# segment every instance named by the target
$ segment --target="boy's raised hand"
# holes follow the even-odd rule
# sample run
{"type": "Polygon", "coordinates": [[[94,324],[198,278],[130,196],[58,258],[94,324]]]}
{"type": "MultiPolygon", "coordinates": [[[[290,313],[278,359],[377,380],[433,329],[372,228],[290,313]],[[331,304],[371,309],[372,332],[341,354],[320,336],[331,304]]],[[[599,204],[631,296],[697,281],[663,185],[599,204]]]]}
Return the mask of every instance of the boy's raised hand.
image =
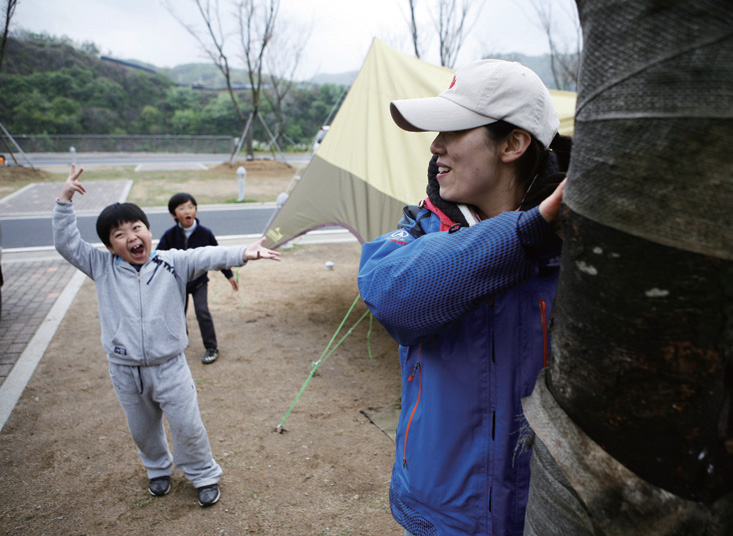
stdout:
{"type": "Polygon", "coordinates": [[[265,248],[261,245],[265,242],[266,238],[264,236],[247,247],[244,252],[243,259],[245,261],[263,259],[269,259],[277,261],[280,261],[280,252],[279,252],[265,248]]]}
{"type": "Polygon", "coordinates": [[[86,191],[82,184],[77,181],[83,170],[83,168],[76,169],[76,165],[72,164],[70,173],[66,180],[58,199],[63,202],[71,202],[74,195],[77,192],[83,195],[86,191]]]}

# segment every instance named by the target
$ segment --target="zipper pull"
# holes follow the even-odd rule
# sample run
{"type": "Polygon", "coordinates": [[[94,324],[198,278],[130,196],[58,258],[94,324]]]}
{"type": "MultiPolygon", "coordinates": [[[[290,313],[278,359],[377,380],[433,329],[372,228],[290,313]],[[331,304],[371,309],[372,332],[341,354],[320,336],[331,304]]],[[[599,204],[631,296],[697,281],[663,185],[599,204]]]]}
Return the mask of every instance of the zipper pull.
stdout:
{"type": "Polygon", "coordinates": [[[403,468],[407,468],[407,462],[406,458],[403,458],[403,468]]]}
{"type": "Polygon", "coordinates": [[[408,378],[408,382],[409,382],[413,381],[415,375],[420,367],[420,362],[418,361],[415,365],[413,370],[409,377],[408,378]]]}

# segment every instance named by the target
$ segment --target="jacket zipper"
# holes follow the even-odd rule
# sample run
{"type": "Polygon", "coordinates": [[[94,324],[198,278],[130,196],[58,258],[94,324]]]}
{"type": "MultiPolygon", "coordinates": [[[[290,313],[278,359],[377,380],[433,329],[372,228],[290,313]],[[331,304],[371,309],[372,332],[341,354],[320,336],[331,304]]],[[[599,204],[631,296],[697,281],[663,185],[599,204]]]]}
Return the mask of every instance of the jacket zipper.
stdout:
{"type": "Polygon", "coordinates": [[[416,374],[418,374],[418,395],[406,427],[403,449],[403,468],[407,468],[406,452],[407,442],[412,420],[420,401],[421,393],[421,368],[420,361],[422,344],[418,349],[418,359],[411,374],[408,378],[408,382],[412,382],[416,374]]]}
{"type": "Polygon", "coordinates": [[[544,367],[547,368],[549,363],[549,356],[548,333],[546,315],[547,306],[545,300],[539,299],[539,305],[541,316],[542,323],[543,343],[544,367]]]}
{"type": "Polygon", "coordinates": [[[140,308],[141,334],[141,346],[143,362],[147,366],[147,359],[146,359],[144,343],[145,339],[144,333],[143,304],[142,293],[141,274],[142,268],[137,272],[139,295],[140,308]]]}

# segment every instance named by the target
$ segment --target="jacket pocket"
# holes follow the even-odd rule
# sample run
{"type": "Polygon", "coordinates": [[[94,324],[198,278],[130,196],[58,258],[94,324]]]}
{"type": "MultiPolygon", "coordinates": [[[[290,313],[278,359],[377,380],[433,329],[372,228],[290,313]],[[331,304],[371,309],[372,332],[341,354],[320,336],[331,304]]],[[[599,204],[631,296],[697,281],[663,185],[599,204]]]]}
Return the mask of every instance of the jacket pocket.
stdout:
{"type": "Polygon", "coordinates": [[[187,338],[185,335],[185,330],[172,330],[164,317],[159,316],[147,319],[146,324],[142,326],[143,330],[144,351],[146,359],[152,360],[175,355],[183,351],[187,343],[187,338]]]}
{"type": "Polygon", "coordinates": [[[114,334],[109,341],[109,346],[106,350],[108,354],[113,355],[121,359],[137,362],[141,362],[143,358],[141,345],[142,337],[142,326],[140,320],[132,318],[122,318],[120,321],[114,334]]]}
{"type": "Polygon", "coordinates": [[[405,431],[403,443],[403,452],[402,467],[408,469],[407,450],[410,430],[413,423],[413,419],[420,403],[420,401],[422,386],[421,355],[422,345],[418,346],[418,356],[416,362],[407,378],[407,382],[410,383],[417,382],[417,397],[410,412],[409,417],[405,426],[405,431]]]}

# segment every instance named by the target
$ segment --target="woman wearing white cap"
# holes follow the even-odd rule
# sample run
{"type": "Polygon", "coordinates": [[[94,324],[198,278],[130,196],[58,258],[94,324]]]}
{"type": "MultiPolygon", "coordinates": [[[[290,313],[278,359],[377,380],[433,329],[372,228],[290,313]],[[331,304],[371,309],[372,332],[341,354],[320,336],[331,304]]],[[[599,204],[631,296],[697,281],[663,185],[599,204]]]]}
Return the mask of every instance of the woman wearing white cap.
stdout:
{"type": "Polygon", "coordinates": [[[434,98],[394,101],[390,108],[395,124],[408,131],[437,131],[428,172],[428,197],[417,207],[407,207],[398,230],[364,245],[358,283],[364,301],[399,344],[403,381],[402,408],[397,433],[397,455],[392,474],[390,501],[392,513],[408,535],[522,535],[528,490],[530,452],[519,441],[523,420],[520,399],[530,394],[549,352],[548,322],[556,289],[561,242],[553,230],[560,211],[562,185],[556,188],[568,163],[569,139],[556,135],[559,122],[550,94],[535,73],[517,63],[484,59],[469,63],[457,71],[450,88],[434,98]]]}

